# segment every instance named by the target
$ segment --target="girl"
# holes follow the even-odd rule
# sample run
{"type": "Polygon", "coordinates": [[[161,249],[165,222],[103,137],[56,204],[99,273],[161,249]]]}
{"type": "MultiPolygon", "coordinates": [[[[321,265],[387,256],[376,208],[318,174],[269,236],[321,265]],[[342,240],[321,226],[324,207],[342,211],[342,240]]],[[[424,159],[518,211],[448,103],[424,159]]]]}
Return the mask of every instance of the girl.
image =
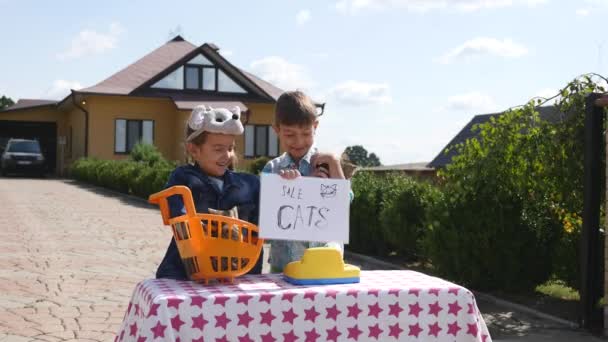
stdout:
{"type": "MultiPolygon", "coordinates": [[[[230,210],[236,207],[239,219],[247,221],[257,225],[258,219],[259,196],[260,182],[256,175],[234,172],[229,169],[234,157],[235,136],[242,134],[244,129],[240,120],[240,110],[237,106],[231,111],[221,108],[216,109],[198,106],[193,110],[189,120],[186,135],[186,150],[192,160],[191,164],[177,167],[172,173],[165,188],[177,185],[185,185],[191,190],[197,212],[202,213],[230,210]]],[[[187,281],[188,277],[173,238],[156,273],[156,278],[167,278],[187,281]]],[[[168,199],[172,218],[186,213],[180,196],[173,196],[168,199]]],[[[263,250],[255,266],[249,273],[260,274],[262,268],[263,250]]]]}

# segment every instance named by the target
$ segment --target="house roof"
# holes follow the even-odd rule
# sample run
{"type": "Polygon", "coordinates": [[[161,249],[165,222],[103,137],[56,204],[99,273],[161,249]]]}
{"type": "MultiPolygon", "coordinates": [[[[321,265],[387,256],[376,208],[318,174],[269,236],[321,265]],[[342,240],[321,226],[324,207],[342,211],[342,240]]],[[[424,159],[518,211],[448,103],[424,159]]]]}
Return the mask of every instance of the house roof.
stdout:
{"type": "Polygon", "coordinates": [[[154,77],[174,64],[183,57],[198,48],[197,47],[179,36],[176,37],[160,47],[151,52],[135,62],[95,85],[90,87],[79,90],[79,92],[90,93],[125,95],[129,94],[147,81],[154,77]]]}
{"type": "Polygon", "coordinates": [[[1,111],[4,112],[22,109],[48,106],[52,106],[57,105],[58,101],[51,100],[29,99],[20,99],[15,103],[1,111]]]}
{"type": "MultiPolygon", "coordinates": [[[[168,42],[104,80],[92,86],[75,91],[61,101],[50,101],[44,105],[63,103],[71,96],[75,94],[85,94],[163,97],[169,97],[175,101],[178,107],[189,107],[193,101],[201,102],[222,100],[230,103],[236,101],[242,104],[241,100],[248,100],[270,102],[274,102],[284,91],[254,75],[238,68],[225,59],[218,51],[219,49],[213,44],[206,43],[199,47],[185,40],[179,35],[168,42]],[[228,94],[211,95],[207,94],[191,94],[195,97],[187,100],[178,99],[174,96],[181,96],[179,90],[171,92],[148,88],[153,84],[198,54],[202,53],[212,62],[222,69],[249,93],[240,95],[228,94]]],[[[18,106],[16,104],[9,109],[21,109],[38,105],[33,102],[43,100],[25,100],[31,102],[18,106]]]]}
{"type": "MultiPolygon", "coordinates": [[[[451,162],[452,158],[457,155],[456,149],[452,149],[447,153],[445,153],[446,149],[451,148],[472,138],[477,138],[479,131],[472,132],[473,125],[481,124],[489,121],[491,117],[503,115],[505,113],[493,113],[489,114],[476,115],[440,152],[427,166],[436,169],[444,167],[451,162]]],[[[540,119],[550,122],[558,122],[563,119],[563,114],[554,106],[536,107],[536,109],[539,113],[540,119]]]]}
{"type": "Polygon", "coordinates": [[[429,162],[418,162],[416,163],[407,163],[403,164],[387,165],[372,167],[367,167],[359,169],[362,171],[431,171],[435,169],[427,166],[429,162]]]}

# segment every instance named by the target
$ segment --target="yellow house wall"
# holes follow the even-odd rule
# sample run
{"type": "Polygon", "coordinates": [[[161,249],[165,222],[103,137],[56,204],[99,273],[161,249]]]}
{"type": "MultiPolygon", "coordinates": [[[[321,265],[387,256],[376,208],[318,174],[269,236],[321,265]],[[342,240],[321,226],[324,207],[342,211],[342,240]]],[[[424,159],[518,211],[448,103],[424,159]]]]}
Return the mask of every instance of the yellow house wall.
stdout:
{"type": "Polygon", "coordinates": [[[115,119],[154,120],[154,144],[166,159],[176,160],[175,146],[176,138],[174,129],[177,111],[173,102],[168,99],[150,99],[110,96],[92,96],[86,98],[86,109],[90,112],[89,125],[89,156],[104,159],[126,159],[127,155],[114,153],[115,133],[115,119]]]}
{"type": "MultiPolygon", "coordinates": [[[[272,125],[274,118],[274,104],[248,103],[244,104],[251,110],[251,114],[249,119],[248,124],[263,125],[272,125]]],[[[237,154],[239,161],[237,167],[239,169],[247,169],[248,167],[255,158],[244,158],[245,146],[245,140],[244,135],[236,138],[236,148],[237,154]]]]}

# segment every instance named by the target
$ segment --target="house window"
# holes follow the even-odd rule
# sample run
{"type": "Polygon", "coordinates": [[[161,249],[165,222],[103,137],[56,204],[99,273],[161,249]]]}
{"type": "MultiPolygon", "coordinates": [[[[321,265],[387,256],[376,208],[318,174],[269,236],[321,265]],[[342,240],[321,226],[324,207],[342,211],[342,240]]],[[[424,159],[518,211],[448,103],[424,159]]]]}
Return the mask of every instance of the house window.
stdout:
{"type": "Polygon", "coordinates": [[[154,121],[150,120],[135,120],[117,119],[115,122],[115,153],[129,153],[138,142],[153,144],[154,138],[154,121]]]}
{"type": "Polygon", "coordinates": [[[185,87],[187,89],[199,89],[200,87],[200,70],[198,67],[188,66],[185,69],[185,82],[186,80],[185,87]]]}
{"type": "Polygon", "coordinates": [[[279,152],[278,142],[278,138],[275,133],[269,125],[245,125],[245,150],[244,157],[258,157],[262,156],[273,157],[277,156],[279,152]]]}

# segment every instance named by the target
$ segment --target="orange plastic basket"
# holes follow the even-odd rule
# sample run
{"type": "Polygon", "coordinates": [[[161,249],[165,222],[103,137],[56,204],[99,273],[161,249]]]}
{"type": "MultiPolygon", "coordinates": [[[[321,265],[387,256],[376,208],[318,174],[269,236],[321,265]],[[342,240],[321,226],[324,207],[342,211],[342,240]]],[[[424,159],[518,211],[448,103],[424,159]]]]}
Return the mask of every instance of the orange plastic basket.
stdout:
{"type": "Polygon", "coordinates": [[[232,282],[233,278],[245,274],[254,267],[259,256],[263,245],[263,240],[259,238],[259,228],[255,225],[245,221],[219,215],[205,214],[197,214],[190,189],[184,186],[174,186],[149,196],[149,203],[158,204],[160,208],[164,224],[172,227],[178,250],[188,276],[192,280],[206,283],[211,279],[232,282]],[[176,195],[181,195],[186,211],[185,215],[171,218],[167,198],[176,195]]]}

